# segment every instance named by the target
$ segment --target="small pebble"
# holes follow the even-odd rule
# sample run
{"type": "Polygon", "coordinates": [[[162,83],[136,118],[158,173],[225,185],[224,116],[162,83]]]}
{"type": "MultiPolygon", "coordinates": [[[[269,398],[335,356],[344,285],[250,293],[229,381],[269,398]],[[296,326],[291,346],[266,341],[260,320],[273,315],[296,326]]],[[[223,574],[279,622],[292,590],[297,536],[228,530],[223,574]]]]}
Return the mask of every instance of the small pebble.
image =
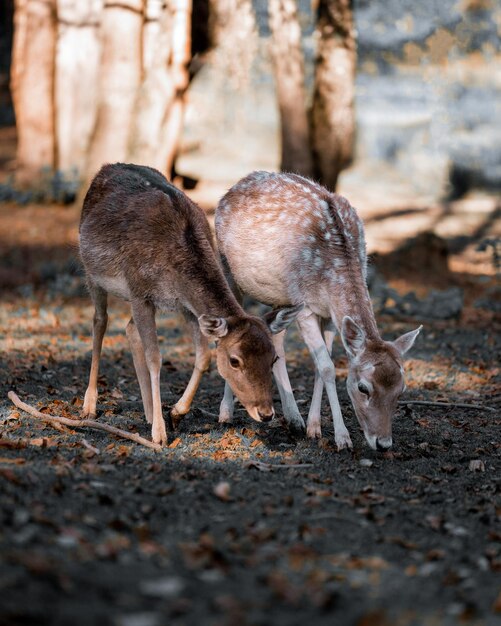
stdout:
{"type": "Polygon", "coordinates": [[[213,492],[216,497],[223,501],[228,501],[230,498],[230,483],[223,481],[214,486],[213,492]]]}
{"type": "Polygon", "coordinates": [[[139,587],[142,594],[150,597],[169,598],[176,597],[184,589],[185,585],[184,581],[180,578],[175,576],[168,576],[163,578],[141,581],[139,587]]]}
{"type": "Polygon", "coordinates": [[[481,472],[485,472],[485,466],[483,461],[478,459],[474,460],[471,460],[469,464],[469,470],[472,471],[481,472]]]}
{"type": "Polygon", "coordinates": [[[370,467],[373,465],[373,461],[369,459],[365,458],[361,458],[359,462],[360,466],[365,467],[370,467]]]}

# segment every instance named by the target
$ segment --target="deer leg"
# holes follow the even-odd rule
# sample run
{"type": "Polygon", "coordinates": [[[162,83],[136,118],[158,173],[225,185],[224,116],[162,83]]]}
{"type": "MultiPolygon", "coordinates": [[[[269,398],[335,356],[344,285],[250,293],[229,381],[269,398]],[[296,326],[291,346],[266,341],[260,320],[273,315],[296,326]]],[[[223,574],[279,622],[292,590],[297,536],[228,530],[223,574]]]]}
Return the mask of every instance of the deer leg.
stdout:
{"type": "Polygon", "coordinates": [[[234,398],[233,393],[229,384],[225,381],[224,395],[220,405],[219,416],[218,423],[231,423],[233,419],[234,407],[234,398]]]}
{"type": "Polygon", "coordinates": [[[147,365],[142,342],[136,325],[132,317],[126,326],[126,333],[132,353],[133,361],[140,388],[144,411],[146,419],[149,424],[153,424],[153,402],[150,376],[147,365]]]}
{"type": "MultiPolygon", "coordinates": [[[[234,395],[228,382],[225,382],[223,399],[220,404],[218,423],[231,423],[233,419],[234,409],[234,395]]],[[[235,296],[238,302],[242,305],[243,299],[242,293],[239,289],[237,284],[233,277],[226,257],[222,253],[220,257],[225,276],[231,289],[235,296]]]]}
{"type": "Polygon", "coordinates": [[[93,342],[91,367],[88,386],[85,393],[82,411],[82,415],[86,417],[94,417],[96,413],[97,395],[97,384],[99,365],[103,339],[106,329],[108,320],[107,309],[107,292],[100,287],[89,281],[89,288],[95,309],[93,321],[93,342]]]}
{"type": "Polygon", "coordinates": [[[299,315],[297,319],[300,331],[306,343],[314,361],[315,366],[326,388],[333,417],[335,440],[339,451],[347,447],[352,448],[352,443],[350,437],[343,420],[337,394],[335,380],[335,368],[326,345],[324,341],[318,320],[315,315],[307,311],[299,315]]]}
{"type": "Polygon", "coordinates": [[[305,432],[305,425],[296,403],[286,368],[286,364],[284,346],[284,342],[286,331],[272,335],[272,341],[278,358],[273,367],[273,373],[279,391],[284,417],[290,430],[297,436],[303,436],[305,432]]]}
{"type": "MultiPolygon", "coordinates": [[[[321,438],[321,403],[323,392],[324,383],[320,376],[317,368],[315,366],[315,376],[314,387],[307,423],[307,436],[310,438],[321,438]]],[[[333,342],[335,335],[335,331],[327,327],[323,330],[324,340],[329,356],[331,356],[333,342]]]]}
{"type": "Polygon", "coordinates": [[[158,343],[155,320],[155,311],[153,305],[147,302],[135,300],[131,302],[133,318],[141,339],[144,351],[146,365],[149,373],[152,399],[152,439],[154,443],[167,444],[167,439],[166,428],[162,413],[160,390],[160,381],[161,359],[158,343]]]}
{"type": "Polygon", "coordinates": [[[209,369],[211,357],[211,354],[208,343],[208,339],[202,334],[197,320],[191,316],[184,314],[190,324],[192,331],[192,335],[195,346],[195,365],[189,382],[182,396],[176,403],[171,411],[172,417],[179,417],[184,415],[189,412],[194,396],[199,386],[203,373],[209,369]]]}

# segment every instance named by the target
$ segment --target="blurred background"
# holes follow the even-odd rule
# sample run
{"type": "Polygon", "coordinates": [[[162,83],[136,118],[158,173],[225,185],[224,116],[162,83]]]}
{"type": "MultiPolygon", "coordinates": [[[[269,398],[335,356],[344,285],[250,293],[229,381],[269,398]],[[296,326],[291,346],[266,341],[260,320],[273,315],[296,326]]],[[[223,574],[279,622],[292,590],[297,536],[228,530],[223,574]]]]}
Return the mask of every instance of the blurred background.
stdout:
{"type": "Polygon", "coordinates": [[[104,162],[127,161],[155,166],[194,198],[211,215],[219,197],[242,176],[255,169],[295,171],[311,177],[348,197],[366,221],[368,246],[382,272],[391,270],[394,288],[404,279],[417,291],[450,286],[469,277],[495,277],[499,260],[499,191],[501,187],[501,73],[500,54],[501,6],[494,0],[383,0],[124,0],[119,3],[105,0],[3,0],[0,11],[0,199],[5,209],[0,214],[0,244],[3,249],[2,285],[7,288],[39,283],[53,273],[76,240],[79,205],[89,181],[104,162]],[[35,270],[39,256],[49,269],[35,270]]]}

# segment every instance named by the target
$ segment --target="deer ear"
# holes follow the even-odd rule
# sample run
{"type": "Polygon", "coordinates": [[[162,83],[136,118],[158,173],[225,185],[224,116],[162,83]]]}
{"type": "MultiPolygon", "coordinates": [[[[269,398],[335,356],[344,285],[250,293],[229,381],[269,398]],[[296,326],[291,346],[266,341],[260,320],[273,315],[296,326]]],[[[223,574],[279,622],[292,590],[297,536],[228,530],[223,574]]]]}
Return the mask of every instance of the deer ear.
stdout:
{"type": "Polygon", "coordinates": [[[300,304],[292,307],[289,307],[273,310],[265,314],[263,318],[269,329],[272,334],[278,334],[287,328],[296,318],[299,312],[304,308],[304,304],[300,304]]]}
{"type": "Polygon", "coordinates": [[[226,319],[224,318],[206,314],[202,314],[198,319],[198,321],[202,334],[209,338],[216,339],[225,336],[228,332],[228,325],[226,319]]]}
{"type": "Polygon", "coordinates": [[[401,355],[403,355],[411,349],[416,339],[422,328],[422,324],[420,327],[414,330],[404,334],[399,337],[394,341],[392,343],[401,355]]]}
{"type": "Polygon", "coordinates": [[[349,316],[345,316],[342,321],[341,338],[346,351],[351,358],[355,357],[358,353],[362,351],[365,345],[366,335],[362,328],[349,316]]]}

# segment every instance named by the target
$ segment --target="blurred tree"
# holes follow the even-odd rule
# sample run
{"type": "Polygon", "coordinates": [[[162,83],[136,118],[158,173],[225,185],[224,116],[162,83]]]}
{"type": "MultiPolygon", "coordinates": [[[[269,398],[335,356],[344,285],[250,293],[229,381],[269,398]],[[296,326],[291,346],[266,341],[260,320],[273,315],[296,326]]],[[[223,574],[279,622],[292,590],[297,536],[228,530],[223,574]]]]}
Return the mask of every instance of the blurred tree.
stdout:
{"type": "Polygon", "coordinates": [[[182,124],[185,92],[189,81],[188,64],[191,57],[191,0],[63,0],[15,0],[15,27],[11,72],[13,97],[18,135],[18,168],[16,174],[19,183],[36,186],[42,170],[59,168],[65,175],[77,172],[82,179],[89,180],[103,163],[130,160],[153,165],[169,176],[177,150],[182,124]]]}
{"type": "Polygon", "coordinates": [[[356,46],[352,0],[319,0],[317,27],[318,44],[316,57],[313,99],[311,115],[311,134],[316,178],[330,189],[335,190],[339,174],[352,160],[355,127],[354,106],[354,85],[356,61],[356,46]]]}
{"type": "Polygon", "coordinates": [[[86,176],[89,180],[104,163],[127,160],[130,135],[133,123],[133,115],[142,73],[142,31],[144,20],[144,0],[122,0],[118,3],[113,0],[105,0],[101,23],[101,39],[102,43],[98,83],[97,82],[98,99],[96,123],[89,151],[86,176]]]}
{"type": "Polygon", "coordinates": [[[313,176],[313,161],[310,146],[305,86],[304,61],[301,46],[301,32],[297,17],[296,5],[295,0],[269,0],[269,24],[272,35],[271,46],[271,53],[274,71],[281,125],[281,170],[293,172],[307,176],[313,176]]]}
{"type": "Polygon", "coordinates": [[[155,167],[170,176],[179,141],[183,117],[185,92],[189,82],[188,65],[191,54],[191,0],[173,0],[167,4],[160,0],[146,0],[146,18],[143,39],[143,79],[138,93],[132,130],[129,145],[129,159],[135,162],[155,167]]]}
{"type": "Polygon", "coordinates": [[[55,167],[56,151],[54,126],[55,120],[54,91],[54,69],[56,42],[56,0],[47,0],[43,2],[35,2],[28,0],[16,0],[14,16],[15,33],[14,34],[11,73],[11,86],[18,136],[16,180],[22,185],[27,185],[40,176],[43,167],[55,167]]]}
{"type": "Polygon", "coordinates": [[[301,35],[295,0],[269,0],[269,21],[272,38],[271,50],[281,122],[281,169],[314,177],[330,189],[335,190],[339,174],[351,161],[354,136],[354,84],[356,53],[352,0],[317,0],[313,3],[317,8],[316,38],[317,44],[312,104],[308,115],[304,79],[304,64],[301,46],[301,35]]]}
{"type": "Polygon", "coordinates": [[[96,87],[98,81],[100,52],[99,29],[103,0],[57,0],[57,39],[55,69],[55,92],[57,168],[66,174],[71,175],[75,172],[82,172],[85,167],[88,149],[95,122],[98,95],[96,87]]]}

